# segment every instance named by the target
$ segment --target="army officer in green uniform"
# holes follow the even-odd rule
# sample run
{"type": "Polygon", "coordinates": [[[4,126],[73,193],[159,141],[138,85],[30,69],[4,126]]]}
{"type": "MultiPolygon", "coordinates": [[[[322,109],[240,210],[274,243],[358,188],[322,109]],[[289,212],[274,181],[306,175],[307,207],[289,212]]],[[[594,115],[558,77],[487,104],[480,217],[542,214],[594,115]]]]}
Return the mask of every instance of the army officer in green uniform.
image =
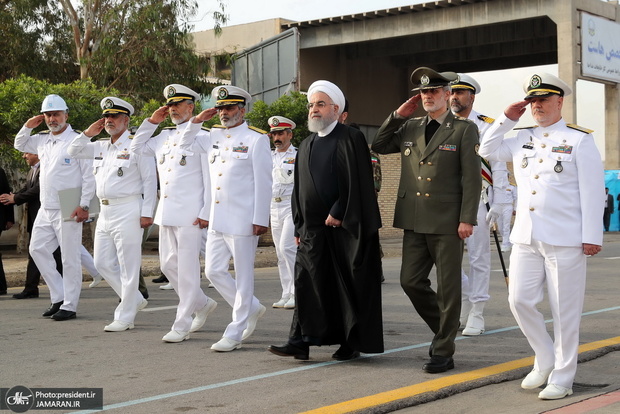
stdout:
{"type": "Polygon", "coordinates": [[[444,372],[454,367],[455,338],[458,330],[461,301],[461,268],[464,240],[471,235],[476,224],[478,204],[481,190],[480,159],[476,153],[479,140],[478,129],[473,122],[453,115],[448,109],[450,82],[456,80],[456,72],[439,72],[421,66],[412,73],[411,80],[419,93],[409,99],[387,118],[379,130],[371,148],[379,154],[401,153],[401,177],[395,209],[394,227],[404,229],[401,280],[401,285],[419,314],[435,334],[430,349],[431,360],[422,367],[428,373],[444,372]],[[429,274],[434,264],[437,269],[437,290],[432,290],[429,274]],[[420,101],[428,115],[423,117],[411,118],[420,101]]]}

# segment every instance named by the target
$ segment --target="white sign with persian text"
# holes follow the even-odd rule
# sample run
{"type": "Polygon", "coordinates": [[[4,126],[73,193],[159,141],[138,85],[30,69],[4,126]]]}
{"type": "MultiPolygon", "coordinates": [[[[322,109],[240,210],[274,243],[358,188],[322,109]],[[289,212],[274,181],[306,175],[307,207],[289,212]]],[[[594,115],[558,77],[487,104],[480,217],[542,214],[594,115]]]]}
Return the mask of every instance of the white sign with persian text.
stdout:
{"type": "Polygon", "coordinates": [[[598,79],[620,83],[620,24],[616,22],[582,12],[581,14],[582,64],[582,75],[598,79]]]}

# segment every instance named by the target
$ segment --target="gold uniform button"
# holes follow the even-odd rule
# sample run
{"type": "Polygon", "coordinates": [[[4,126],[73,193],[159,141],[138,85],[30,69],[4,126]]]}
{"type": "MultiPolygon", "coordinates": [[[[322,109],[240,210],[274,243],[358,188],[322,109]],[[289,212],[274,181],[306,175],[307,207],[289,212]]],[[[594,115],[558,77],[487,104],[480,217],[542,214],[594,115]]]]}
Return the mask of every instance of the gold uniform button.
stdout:
{"type": "Polygon", "coordinates": [[[432,181],[432,180],[430,177],[426,179],[428,182],[432,181]]]}
{"type": "Polygon", "coordinates": [[[543,162],[543,159],[539,159],[538,162],[541,163],[543,162]]]}
{"type": "Polygon", "coordinates": [[[219,200],[216,200],[215,203],[218,204],[220,203],[219,200]]]}
{"type": "Polygon", "coordinates": [[[536,191],[534,190],[530,193],[533,195],[537,194],[536,193],[536,191]]]}
{"type": "Polygon", "coordinates": [[[227,147],[226,146],[225,151],[228,151],[230,149],[227,147]]]}
{"type": "Polygon", "coordinates": [[[539,175],[535,175],[534,178],[534,179],[538,179],[539,177],[539,175]]]}
{"type": "Polygon", "coordinates": [[[227,134],[226,137],[229,138],[232,136],[229,134],[227,134]]]}
{"type": "Polygon", "coordinates": [[[416,195],[419,196],[422,194],[419,192],[417,192],[416,195]]]}
{"type": "Polygon", "coordinates": [[[433,165],[432,162],[428,161],[430,162],[426,163],[430,166],[431,165],[433,165]]]}
{"type": "Polygon", "coordinates": [[[419,164],[419,165],[423,165],[424,163],[422,160],[419,164]]]}
{"type": "Polygon", "coordinates": [[[544,133],[543,135],[544,137],[548,137],[550,135],[548,133],[544,133]]]}
{"type": "Polygon", "coordinates": [[[220,190],[220,189],[219,185],[217,188],[216,186],[216,190],[220,190]]]}
{"type": "Polygon", "coordinates": [[[225,160],[222,160],[222,163],[225,163],[225,160]]]}
{"type": "Polygon", "coordinates": [[[174,143],[173,146],[177,146],[177,143],[174,143]]]}
{"type": "Polygon", "coordinates": [[[169,157],[172,159],[175,157],[173,156],[169,157]]]}
{"type": "Polygon", "coordinates": [[[429,193],[425,193],[425,197],[430,197],[430,194],[429,193]]]}
{"type": "Polygon", "coordinates": [[[541,144],[541,148],[546,148],[546,144],[542,143],[544,144],[541,144]]]}
{"type": "Polygon", "coordinates": [[[164,195],[164,198],[168,198],[168,196],[166,195],[164,195]]]}
{"type": "Polygon", "coordinates": [[[165,183],[167,186],[169,182],[167,181],[165,183]]]}
{"type": "Polygon", "coordinates": [[[535,210],[534,207],[530,207],[529,209],[530,211],[534,211],[535,210]]]}
{"type": "Polygon", "coordinates": [[[421,180],[422,180],[422,176],[421,178],[420,176],[416,179],[421,180]]]}
{"type": "Polygon", "coordinates": [[[218,176],[222,176],[222,173],[218,173],[218,176]]]}
{"type": "Polygon", "coordinates": [[[169,172],[173,171],[169,168],[168,171],[169,172]]]}

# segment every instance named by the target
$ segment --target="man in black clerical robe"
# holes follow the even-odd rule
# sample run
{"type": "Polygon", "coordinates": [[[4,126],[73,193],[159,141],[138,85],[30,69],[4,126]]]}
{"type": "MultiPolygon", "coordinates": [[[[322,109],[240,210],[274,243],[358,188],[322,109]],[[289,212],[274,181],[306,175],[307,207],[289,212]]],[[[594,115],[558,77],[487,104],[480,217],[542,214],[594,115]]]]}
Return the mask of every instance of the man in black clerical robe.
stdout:
{"type": "Polygon", "coordinates": [[[316,131],[300,144],[295,167],[295,184],[292,201],[293,217],[299,238],[299,246],[296,258],[295,271],[296,306],[288,343],[282,346],[270,346],[268,350],[277,355],[308,359],[310,345],[341,345],[332,358],[346,360],[358,357],[360,352],[371,353],[383,352],[381,300],[381,265],[378,230],[381,226],[380,216],[374,189],[372,169],[367,143],[361,131],[336,122],[344,106],[344,97],[336,85],[326,81],[317,81],[309,88],[309,130],[316,131]]]}

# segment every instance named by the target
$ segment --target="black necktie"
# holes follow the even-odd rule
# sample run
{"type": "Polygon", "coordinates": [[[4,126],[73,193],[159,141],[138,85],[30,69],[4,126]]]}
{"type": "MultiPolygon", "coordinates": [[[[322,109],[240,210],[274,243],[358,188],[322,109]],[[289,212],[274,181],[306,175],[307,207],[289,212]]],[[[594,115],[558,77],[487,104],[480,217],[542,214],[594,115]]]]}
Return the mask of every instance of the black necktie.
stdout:
{"type": "Polygon", "coordinates": [[[439,127],[441,125],[435,120],[431,120],[427,125],[425,131],[425,141],[427,145],[439,127]]]}

